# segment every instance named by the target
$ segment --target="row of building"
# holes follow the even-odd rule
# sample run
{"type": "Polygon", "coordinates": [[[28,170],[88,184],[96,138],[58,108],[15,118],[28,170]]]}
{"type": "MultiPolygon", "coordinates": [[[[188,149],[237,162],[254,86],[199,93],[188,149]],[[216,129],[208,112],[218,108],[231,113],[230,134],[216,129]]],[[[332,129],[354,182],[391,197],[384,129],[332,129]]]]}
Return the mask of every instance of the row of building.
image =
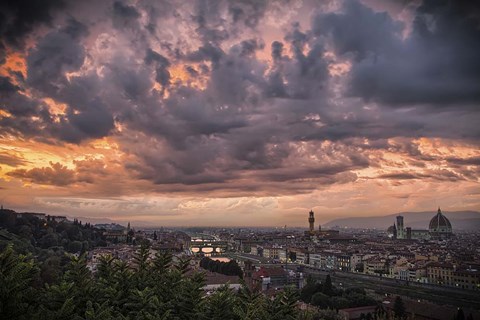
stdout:
{"type": "Polygon", "coordinates": [[[461,288],[471,290],[480,290],[480,252],[476,244],[479,239],[480,234],[453,234],[451,224],[439,208],[436,215],[431,219],[428,230],[413,230],[404,227],[403,217],[398,217],[394,230],[396,234],[392,238],[392,229],[388,232],[373,230],[354,230],[345,235],[337,230],[314,230],[314,214],[311,210],[308,217],[309,227],[308,231],[277,231],[260,233],[247,230],[235,236],[220,234],[220,238],[229,242],[232,250],[262,258],[271,263],[292,263],[321,270],[332,271],[352,272],[385,277],[406,281],[461,288]]]}

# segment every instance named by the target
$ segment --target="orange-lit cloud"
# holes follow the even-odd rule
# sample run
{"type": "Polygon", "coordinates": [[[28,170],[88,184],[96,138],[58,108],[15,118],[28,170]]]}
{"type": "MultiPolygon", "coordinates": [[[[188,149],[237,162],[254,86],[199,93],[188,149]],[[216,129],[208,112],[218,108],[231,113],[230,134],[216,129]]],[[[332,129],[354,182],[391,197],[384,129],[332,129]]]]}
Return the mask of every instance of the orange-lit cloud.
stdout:
{"type": "Polygon", "coordinates": [[[17,72],[21,73],[23,77],[27,77],[27,70],[26,63],[24,55],[19,52],[7,50],[5,62],[3,65],[0,65],[0,75],[5,76],[9,76],[12,72],[17,72]]]}
{"type": "Polygon", "coordinates": [[[470,43],[480,35],[463,8],[446,8],[439,1],[405,5],[377,0],[288,3],[219,1],[213,6],[150,1],[100,3],[66,1],[64,8],[45,6],[42,16],[32,17],[15,33],[15,11],[5,13],[12,17],[1,31],[0,50],[0,199],[5,206],[20,210],[32,210],[151,224],[281,225],[304,225],[305,212],[313,208],[320,222],[351,215],[378,215],[403,211],[430,210],[440,204],[446,210],[480,210],[479,178],[480,172],[478,93],[480,78],[477,74],[479,47],[470,43]]]}

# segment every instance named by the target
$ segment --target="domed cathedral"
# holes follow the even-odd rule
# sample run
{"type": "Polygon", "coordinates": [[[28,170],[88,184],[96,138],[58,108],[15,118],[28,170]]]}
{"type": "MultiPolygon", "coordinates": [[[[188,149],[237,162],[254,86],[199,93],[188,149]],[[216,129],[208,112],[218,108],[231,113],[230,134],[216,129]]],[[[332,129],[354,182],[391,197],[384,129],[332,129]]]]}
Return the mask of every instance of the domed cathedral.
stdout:
{"type": "Polygon", "coordinates": [[[448,218],[442,214],[442,212],[440,208],[438,208],[437,214],[430,220],[429,227],[429,231],[432,238],[437,239],[446,239],[452,237],[453,233],[451,224],[448,218]]]}
{"type": "Polygon", "coordinates": [[[452,227],[450,221],[442,213],[440,207],[437,213],[430,221],[429,225],[429,229],[413,229],[410,227],[404,227],[404,221],[403,216],[396,216],[396,224],[388,228],[387,233],[394,239],[405,239],[409,240],[416,239],[414,240],[426,239],[424,240],[433,239],[447,239],[453,237],[452,227]]]}

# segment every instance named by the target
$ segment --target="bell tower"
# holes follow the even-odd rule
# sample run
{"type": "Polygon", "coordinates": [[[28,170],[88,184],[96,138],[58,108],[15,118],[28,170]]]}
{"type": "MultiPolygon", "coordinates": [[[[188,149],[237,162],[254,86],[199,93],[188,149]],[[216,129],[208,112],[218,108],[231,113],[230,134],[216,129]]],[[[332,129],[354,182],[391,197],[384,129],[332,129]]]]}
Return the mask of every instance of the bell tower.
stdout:
{"type": "Polygon", "coordinates": [[[311,210],[309,213],[309,219],[308,217],[309,226],[309,230],[312,234],[314,231],[314,224],[315,220],[314,216],[314,212],[311,210]]]}

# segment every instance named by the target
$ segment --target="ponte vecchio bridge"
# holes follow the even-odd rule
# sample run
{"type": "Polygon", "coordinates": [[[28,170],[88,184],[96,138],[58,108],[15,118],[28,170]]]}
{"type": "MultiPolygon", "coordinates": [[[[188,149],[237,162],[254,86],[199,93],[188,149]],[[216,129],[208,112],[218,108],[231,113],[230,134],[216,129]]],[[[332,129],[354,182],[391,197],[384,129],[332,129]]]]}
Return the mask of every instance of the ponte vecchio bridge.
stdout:
{"type": "Polygon", "coordinates": [[[228,246],[228,242],[217,240],[213,238],[209,237],[205,238],[206,237],[192,237],[190,245],[190,251],[194,254],[203,254],[207,256],[211,256],[220,255],[224,254],[227,250],[228,246]]]}

